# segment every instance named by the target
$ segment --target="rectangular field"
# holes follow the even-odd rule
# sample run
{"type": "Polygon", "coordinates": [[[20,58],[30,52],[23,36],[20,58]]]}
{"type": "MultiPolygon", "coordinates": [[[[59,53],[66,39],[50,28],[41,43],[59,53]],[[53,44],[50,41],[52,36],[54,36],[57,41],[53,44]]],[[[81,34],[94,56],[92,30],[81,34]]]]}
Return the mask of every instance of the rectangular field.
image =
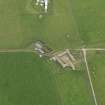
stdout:
{"type": "Polygon", "coordinates": [[[26,5],[31,5],[32,0],[20,0],[16,1],[12,0],[11,1],[7,0],[8,1],[2,0],[0,0],[0,48],[22,48],[30,46],[32,43],[33,42],[37,40],[42,40],[44,41],[54,48],[61,49],[69,47],[74,48],[74,47],[76,48],[81,46],[81,40],[79,36],[79,34],[77,30],[77,25],[76,27],[75,22],[72,16],[72,11],[70,5],[70,1],[68,0],[53,0],[51,4],[50,5],[53,11],[50,13],[44,15],[43,18],[39,19],[39,15],[41,14],[33,13],[32,14],[33,9],[32,11],[29,9],[33,7],[28,6],[26,5]]]}
{"type": "Polygon", "coordinates": [[[94,101],[92,96],[91,91],[89,84],[89,82],[87,78],[87,74],[86,76],[85,72],[81,71],[72,71],[70,72],[65,72],[60,74],[56,74],[56,78],[58,87],[61,97],[62,101],[63,101],[64,105],[94,105],[94,101]]]}
{"type": "Polygon", "coordinates": [[[88,63],[91,74],[92,79],[95,92],[98,104],[99,105],[105,105],[105,51],[89,51],[87,57],[88,59],[88,63]]]}
{"type": "Polygon", "coordinates": [[[50,61],[45,59],[42,59],[37,56],[33,53],[0,53],[0,104],[3,105],[83,105],[94,105],[94,103],[90,89],[89,84],[89,80],[88,82],[87,76],[84,69],[81,68],[81,71],[67,71],[59,73],[55,72],[57,69],[61,69],[60,68],[50,61]]]}
{"type": "Polygon", "coordinates": [[[104,7],[105,1],[103,0],[90,0],[92,1],[84,0],[53,0],[51,4],[50,3],[51,9],[52,11],[46,15],[41,19],[39,19],[39,15],[35,13],[31,13],[35,10],[30,11],[32,7],[28,6],[27,5],[31,4],[31,0],[20,0],[16,1],[12,0],[10,1],[0,0],[0,48],[23,48],[33,44],[31,43],[37,40],[42,40],[49,44],[51,46],[56,49],[71,48],[76,48],[85,46],[90,47],[104,47],[105,45],[105,24],[104,26],[105,21],[104,17],[105,17],[104,11],[105,9],[105,5],[104,7]]]}
{"type": "Polygon", "coordinates": [[[54,78],[52,73],[51,72],[51,68],[48,66],[47,65],[43,59],[41,59],[34,54],[30,53],[7,53],[3,54],[0,54],[0,105],[61,105],[59,95],[57,91],[54,78]]]}

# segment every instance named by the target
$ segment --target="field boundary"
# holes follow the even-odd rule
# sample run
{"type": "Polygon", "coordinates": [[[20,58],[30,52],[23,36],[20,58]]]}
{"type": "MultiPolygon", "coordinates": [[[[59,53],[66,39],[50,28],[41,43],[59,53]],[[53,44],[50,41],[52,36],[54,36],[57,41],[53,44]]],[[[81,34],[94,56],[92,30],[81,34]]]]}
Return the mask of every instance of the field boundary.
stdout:
{"type": "MultiPolygon", "coordinates": [[[[8,53],[11,52],[9,53],[15,52],[13,53],[18,52],[35,52],[35,50],[33,49],[0,49],[0,53],[8,53]]],[[[105,51],[105,48],[82,48],[78,49],[70,49],[71,51],[73,50],[76,51],[74,50],[80,51],[84,51],[82,50],[89,51],[105,51]]]]}
{"type": "Polygon", "coordinates": [[[95,105],[98,105],[95,93],[92,81],[89,68],[87,60],[87,56],[86,52],[87,54],[86,49],[82,49],[84,60],[87,72],[89,81],[90,83],[90,85],[93,97],[95,105]]]}
{"type": "Polygon", "coordinates": [[[0,49],[0,53],[11,53],[24,52],[30,52],[28,53],[32,52],[36,52],[34,50],[28,49],[2,49],[1,51],[0,49]]]}

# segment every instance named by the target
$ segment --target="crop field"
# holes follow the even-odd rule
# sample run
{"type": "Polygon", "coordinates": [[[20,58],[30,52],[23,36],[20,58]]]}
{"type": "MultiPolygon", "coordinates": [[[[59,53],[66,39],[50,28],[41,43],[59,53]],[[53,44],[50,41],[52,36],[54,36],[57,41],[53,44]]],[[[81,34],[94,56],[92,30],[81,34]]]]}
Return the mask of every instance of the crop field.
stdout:
{"type": "Polygon", "coordinates": [[[52,62],[41,59],[33,53],[1,53],[0,56],[0,104],[3,105],[49,105],[82,105],[80,104],[89,105],[94,105],[93,103],[92,96],[90,90],[88,81],[86,77],[85,71],[83,70],[76,72],[78,71],[70,71],[62,73],[56,73],[54,72],[57,68],[52,62]]]}
{"type": "Polygon", "coordinates": [[[52,72],[51,74],[51,70],[50,66],[47,66],[47,65],[43,59],[42,60],[37,56],[34,55],[36,54],[28,53],[10,53],[6,54],[0,54],[0,105],[50,105],[61,105],[59,99],[60,101],[59,95],[57,91],[54,78],[52,72]]]}
{"type": "Polygon", "coordinates": [[[80,104],[87,105],[95,105],[94,102],[92,95],[90,90],[91,90],[89,86],[89,82],[87,78],[85,77],[87,77],[85,73],[83,72],[78,73],[77,71],[74,72],[70,71],[72,72],[67,72],[60,74],[56,74],[56,79],[57,77],[59,91],[61,92],[60,94],[63,101],[64,105],[82,105],[80,104]]]}
{"type": "Polygon", "coordinates": [[[104,105],[105,103],[105,87],[104,89],[105,85],[105,51],[96,51],[98,52],[94,51],[90,51],[89,53],[88,51],[88,62],[89,68],[91,72],[91,75],[93,83],[94,89],[95,91],[98,104],[99,105],[104,105]]]}

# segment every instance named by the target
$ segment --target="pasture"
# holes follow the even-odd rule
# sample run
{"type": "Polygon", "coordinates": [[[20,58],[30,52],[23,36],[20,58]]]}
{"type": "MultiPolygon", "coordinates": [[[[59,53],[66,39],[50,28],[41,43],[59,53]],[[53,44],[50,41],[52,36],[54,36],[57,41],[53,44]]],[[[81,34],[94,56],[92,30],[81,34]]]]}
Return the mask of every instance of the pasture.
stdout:
{"type": "Polygon", "coordinates": [[[105,103],[105,93],[104,95],[105,91],[105,87],[104,89],[105,85],[105,52],[103,51],[96,51],[98,52],[93,51],[92,52],[88,52],[88,63],[90,70],[93,83],[94,89],[95,91],[98,104],[99,105],[104,105],[105,103]]]}
{"type": "MultiPolygon", "coordinates": [[[[52,10],[50,14],[50,9],[48,14],[44,15],[42,19],[37,18],[39,17],[37,13],[35,12],[36,13],[31,12],[30,6],[26,6],[30,4],[31,6],[31,0],[21,0],[15,1],[17,0],[10,0],[12,1],[6,0],[8,1],[1,0],[0,3],[0,48],[26,48],[26,47],[31,45],[34,41],[38,40],[42,40],[44,41],[56,49],[61,49],[66,47],[72,48],[76,48],[81,46],[81,40],[79,36],[79,34],[77,30],[77,25],[76,27],[75,21],[72,16],[72,11],[70,6],[70,2],[69,0],[63,1],[65,0],[52,0],[54,1],[50,4],[53,11],[52,10]],[[69,37],[66,36],[69,35],[69,37]]],[[[32,10],[33,12],[33,9],[32,10]]]]}
{"type": "Polygon", "coordinates": [[[59,93],[58,95],[56,84],[52,72],[51,74],[51,70],[50,66],[47,65],[43,59],[41,59],[34,54],[30,53],[9,53],[7,54],[0,54],[0,105],[61,105],[60,102],[59,93]]]}
{"type": "Polygon", "coordinates": [[[71,0],[72,7],[73,13],[72,11],[74,18],[75,16],[75,21],[77,25],[79,32],[80,38],[83,42],[83,44],[87,47],[98,47],[105,48],[104,45],[105,47],[105,23],[104,25],[105,21],[105,13],[104,15],[105,9],[105,5],[104,7],[105,1],[103,0],[90,0],[92,1],[86,0],[71,0]]]}
{"type": "Polygon", "coordinates": [[[60,68],[50,61],[45,59],[42,59],[37,56],[33,53],[1,53],[0,56],[0,104],[3,105],[49,105],[79,105],[83,104],[84,105],[94,105],[94,100],[93,102],[92,96],[87,78],[85,71],[86,70],[76,71],[70,71],[58,73],[54,71],[58,69],[59,68],[60,70],[60,68]]]}

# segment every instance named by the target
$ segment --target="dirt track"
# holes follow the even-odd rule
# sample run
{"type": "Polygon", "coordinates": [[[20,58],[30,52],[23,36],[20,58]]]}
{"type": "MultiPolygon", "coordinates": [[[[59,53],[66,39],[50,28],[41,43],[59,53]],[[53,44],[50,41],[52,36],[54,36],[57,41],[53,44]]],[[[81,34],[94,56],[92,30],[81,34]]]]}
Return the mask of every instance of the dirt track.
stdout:
{"type": "MultiPolygon", "coordinates": [[[[89,68],[87,60],[86,49],[82,49],[84,58],[84,60],[87,72],[90,84],[90,85],[92,92],[94,100],[95,105],[99,105],[97,103],[97,101],[94,89],[92,82],[92,81],[89,68]]],[[[93,48],[92,50],[94,50],[93,48]]]]}
{"type": "MultiPolygon", "coordinates": [[[[15,52],[36,52],[34,50],[30,49],[0,49],[0,53],[6,52],[4,53],[15,52]]],[[[82,49],[69,49],[72,50],[76,50],[83,51],[83,49],[86,51],[105,51],[105,49],[103,48],[82,48],[84,49],[80,48],[82,49]]]]}

